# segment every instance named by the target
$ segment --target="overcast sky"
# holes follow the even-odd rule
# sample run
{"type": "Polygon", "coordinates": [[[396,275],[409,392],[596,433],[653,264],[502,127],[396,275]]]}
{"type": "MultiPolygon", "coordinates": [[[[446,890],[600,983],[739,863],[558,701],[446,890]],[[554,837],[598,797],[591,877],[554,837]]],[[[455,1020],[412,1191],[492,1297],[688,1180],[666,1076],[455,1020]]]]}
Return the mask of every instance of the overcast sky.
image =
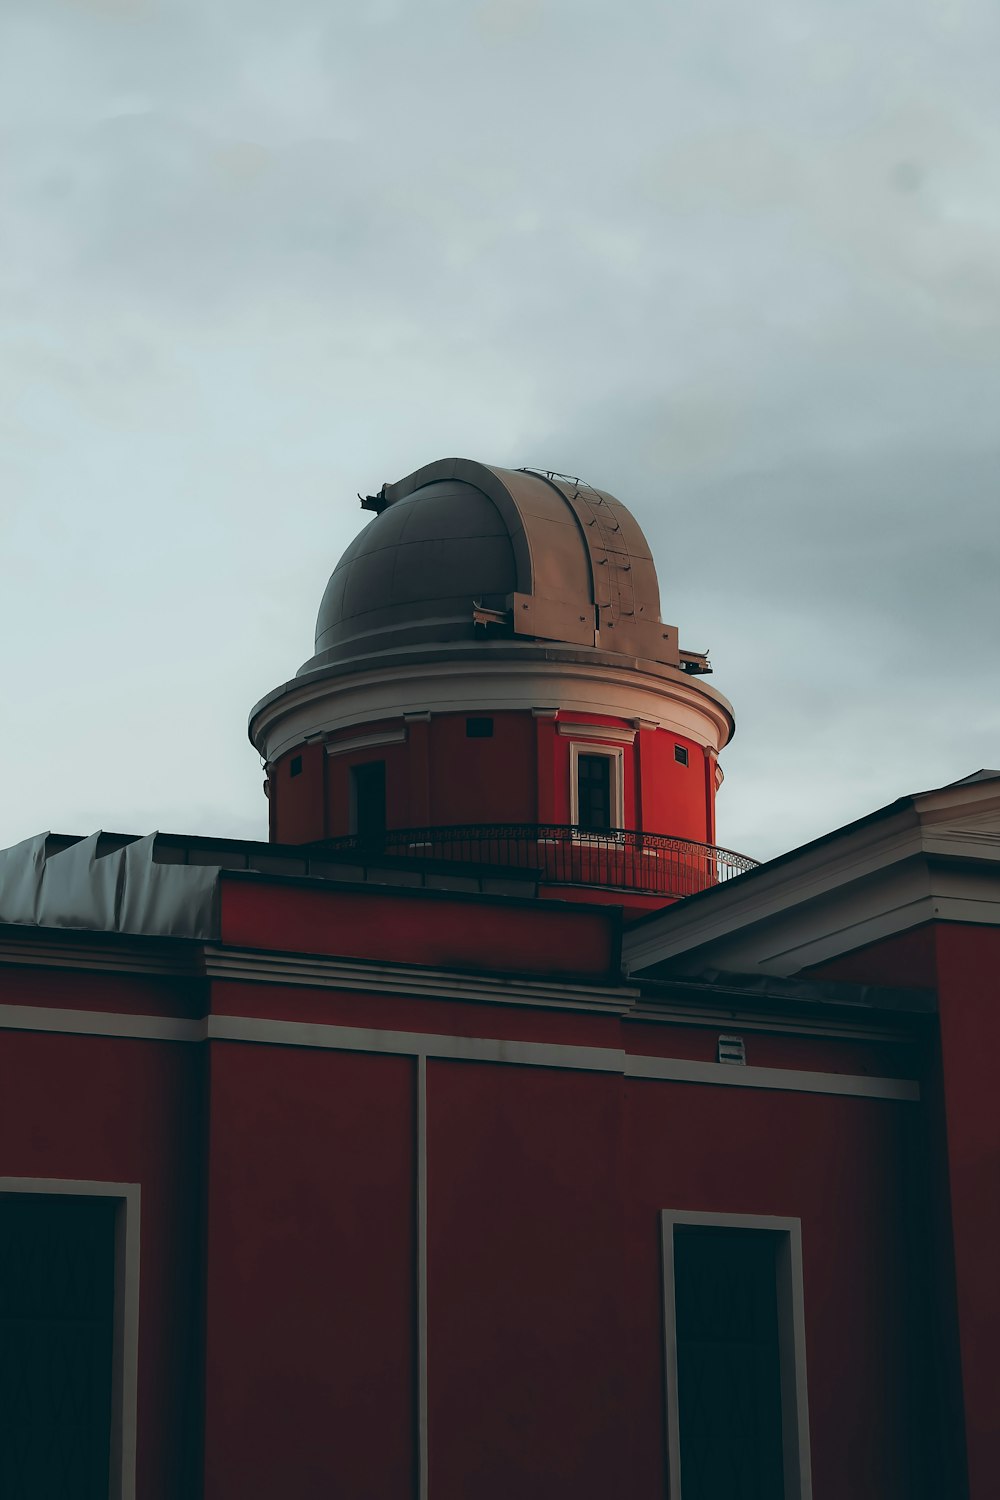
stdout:
{"type": "Polygon", "coordinates": [[[0,847],[41,831],[166,830],[266,837],[259,760],[245,737],[249,707],[311,655],[315,614],[329,571],[364,519],[354,497],[447,454],[558,468],[615,492],[634,509],[658,557],[664,615],[690,649],[707,649],[739,721],[719,802],[719,841],[765,858],[889,801],[1000,762],[1000,7],[995,0],[518,0],[322,3],[318,0],[1,0],[0,14],[0,623],[2,634],[0,847]]]}

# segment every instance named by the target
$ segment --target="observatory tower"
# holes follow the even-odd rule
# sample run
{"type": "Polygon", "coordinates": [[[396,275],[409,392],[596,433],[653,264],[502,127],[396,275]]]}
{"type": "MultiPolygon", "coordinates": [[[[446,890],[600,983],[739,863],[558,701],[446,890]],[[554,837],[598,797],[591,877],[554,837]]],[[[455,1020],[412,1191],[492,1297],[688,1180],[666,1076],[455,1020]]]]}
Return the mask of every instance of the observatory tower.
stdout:
{"type": "Polygon", "coordinates": [[[704,656],[679,648],[677,628],[661,621],[658,582],[649,546],[633,515],[615,496],[553,472],[501,469],[454,457],[432,463],[362,501],[375,515],[336,565],[320,605],[313,657],[251,712],[250,737],[266,763],[272,841],[375,850],[404,859],[453,860],[531,869],[564,898],[623,901],[642,909],[706,887],[751,863],[715,848],[715,795],[722,778],[717,758],[735,728],[729,702],[702,680],[710,668],[704,656]]]}

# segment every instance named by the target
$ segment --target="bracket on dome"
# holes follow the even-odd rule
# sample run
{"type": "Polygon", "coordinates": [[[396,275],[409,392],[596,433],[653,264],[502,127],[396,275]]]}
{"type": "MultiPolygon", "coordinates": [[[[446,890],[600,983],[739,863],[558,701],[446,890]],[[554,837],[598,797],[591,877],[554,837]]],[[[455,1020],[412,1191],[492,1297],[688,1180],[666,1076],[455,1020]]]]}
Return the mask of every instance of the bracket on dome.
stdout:
{"type": "Polygon", "coordinates": [[[390,503],[386,493],[389,483],[385,483],[376,495],[362,496],[359,491],[358,496],[362,508],[380,514],[390,503]]]}
{"type": "Polygon", "coordinates": [[[679,650],[679,663],[681,670],[690,675],[712,675],[713,669],[706,653],[698,653],[679,650]]]}
{"type": "Polygon", "coordinates": [[[510,626],[512,622],[512,610],[499,610],[487,607],[478,601],[473,600],[472,613],[473,625],[484,629],[490,626],[510,626]]]}

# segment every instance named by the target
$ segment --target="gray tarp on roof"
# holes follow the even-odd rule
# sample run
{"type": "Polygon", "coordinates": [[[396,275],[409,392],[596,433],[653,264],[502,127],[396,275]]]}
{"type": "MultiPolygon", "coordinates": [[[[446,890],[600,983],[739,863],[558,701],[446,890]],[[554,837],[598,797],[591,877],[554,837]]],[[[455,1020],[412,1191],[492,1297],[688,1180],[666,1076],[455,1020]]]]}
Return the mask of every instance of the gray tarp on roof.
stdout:
{"type": "Polygon", "coordinates": [[[156,834],[130,839],[98,832],[89,837],[72,841],[46,832],[0,852],[0,924],[6,924],[184,938],[214,938],[217,929],[215,893],[220,869],[217,865],[160,864],[153,859],[156,834]]]}

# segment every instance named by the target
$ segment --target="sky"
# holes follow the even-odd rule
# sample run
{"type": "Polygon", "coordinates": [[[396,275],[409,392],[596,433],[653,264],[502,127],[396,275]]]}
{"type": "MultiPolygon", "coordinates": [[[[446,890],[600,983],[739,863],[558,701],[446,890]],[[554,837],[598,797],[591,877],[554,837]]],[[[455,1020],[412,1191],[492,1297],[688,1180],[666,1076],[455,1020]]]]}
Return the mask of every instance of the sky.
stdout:
{"type": "Polygon", "coordinates": [[[311,655],[314,619],[328,574],[365,519],[355,498],[444,455],[560,469],[614,492],[636,512],[658,560],[664,615],[688,649],[707,650],[738,719],[718,806],[719,842],[765,859],[900,797],[1000,763],[1000,9],[995,0],[628,0],[357,0],[349,7],[312,0],[2,0],[0,33],[0,848],[42,831],[172,831],[266,838],[260,762],[245,736],[249,708],[311,655]]]}

